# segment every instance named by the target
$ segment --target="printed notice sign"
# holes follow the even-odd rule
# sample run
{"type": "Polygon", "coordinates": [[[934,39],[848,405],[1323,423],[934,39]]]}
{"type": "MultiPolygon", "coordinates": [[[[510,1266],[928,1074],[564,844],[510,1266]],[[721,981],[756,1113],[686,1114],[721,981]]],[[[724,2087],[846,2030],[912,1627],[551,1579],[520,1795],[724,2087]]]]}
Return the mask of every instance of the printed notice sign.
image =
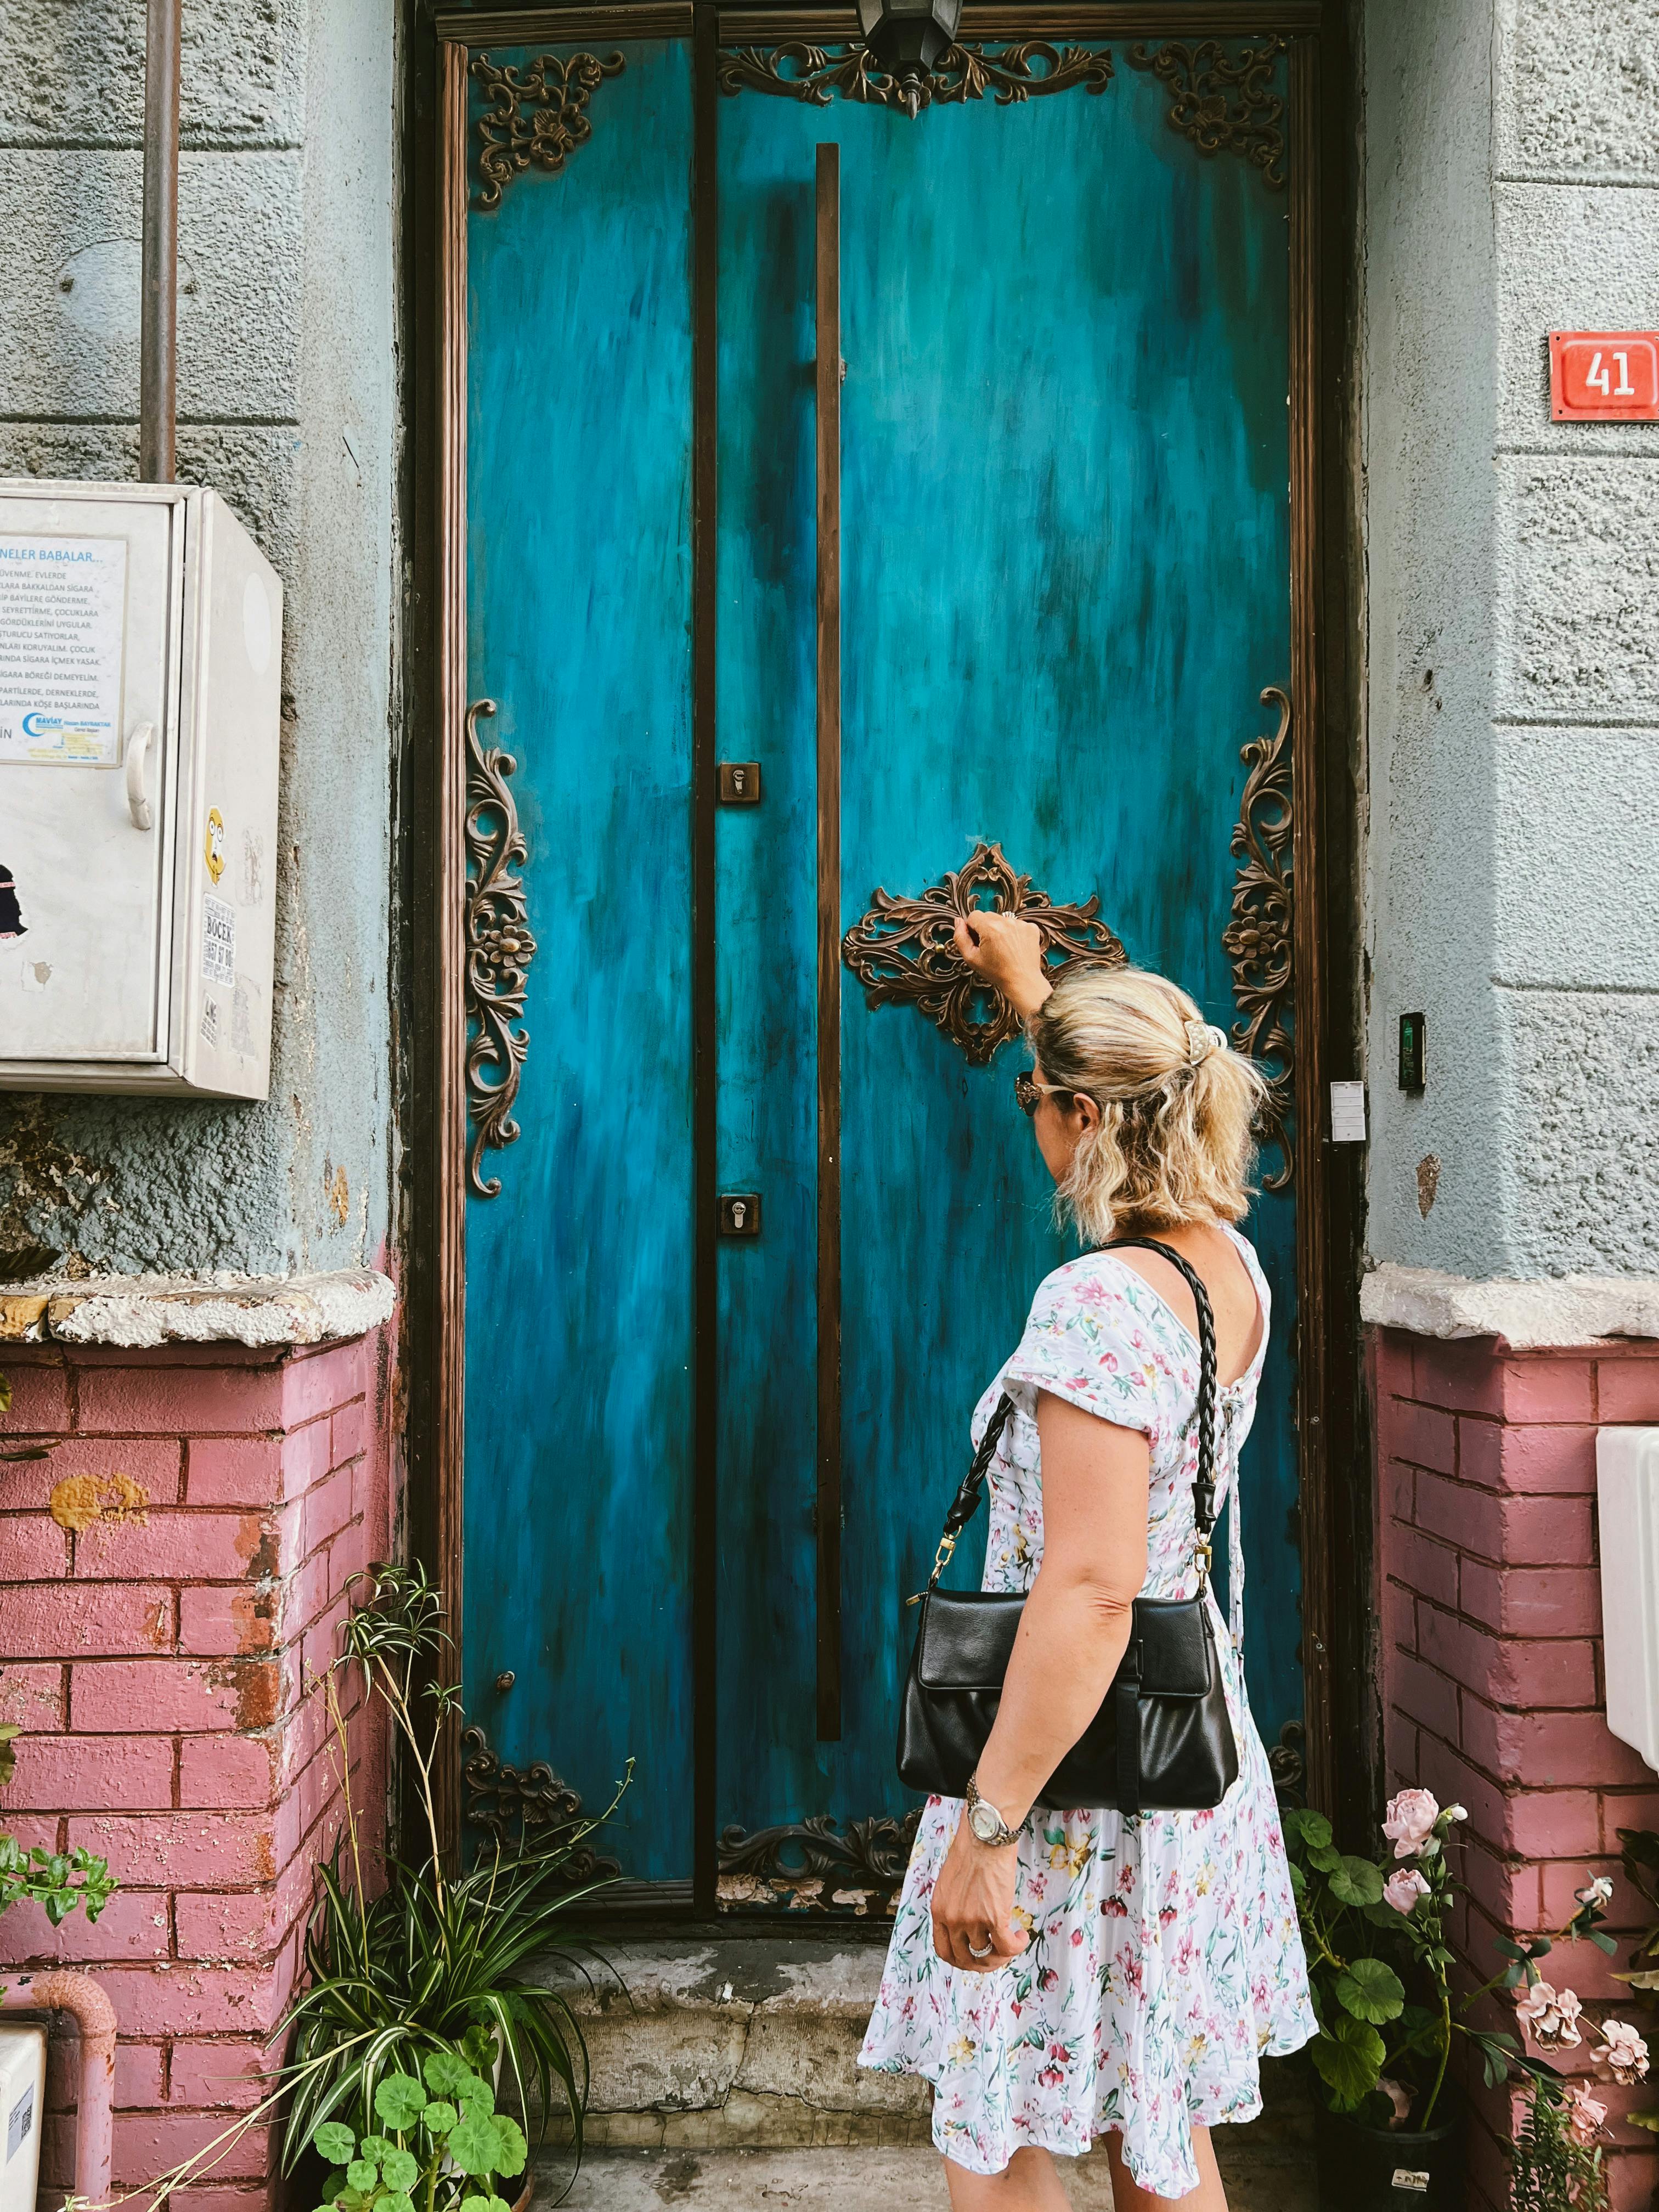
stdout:
{"type": "Polygon", "coordinates": [[[127,545],[119,538],[0,534],[0,762],[105,766],[118,762],[127,545]]]}
{"type": "Polygon", "coordinates": [[[204,900],[203,977],[208,982],[231,986],[235,981],[235,912],[230,903],[210,895],[204,900]]]}

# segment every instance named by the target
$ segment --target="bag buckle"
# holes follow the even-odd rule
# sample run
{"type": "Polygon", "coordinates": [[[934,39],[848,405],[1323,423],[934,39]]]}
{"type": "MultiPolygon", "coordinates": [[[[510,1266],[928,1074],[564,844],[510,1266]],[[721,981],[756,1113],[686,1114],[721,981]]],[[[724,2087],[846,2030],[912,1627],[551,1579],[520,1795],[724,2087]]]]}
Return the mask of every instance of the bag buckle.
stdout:
{"type": "Polygon", "coordinates": [[[1206,1539],[1199,1538],[1194,1542],[1194,1560],[1198,1569],[1200,1583],[1207,1581],[1210,1577],[1213,1555],[1212,1547],[1206,1539]]]}

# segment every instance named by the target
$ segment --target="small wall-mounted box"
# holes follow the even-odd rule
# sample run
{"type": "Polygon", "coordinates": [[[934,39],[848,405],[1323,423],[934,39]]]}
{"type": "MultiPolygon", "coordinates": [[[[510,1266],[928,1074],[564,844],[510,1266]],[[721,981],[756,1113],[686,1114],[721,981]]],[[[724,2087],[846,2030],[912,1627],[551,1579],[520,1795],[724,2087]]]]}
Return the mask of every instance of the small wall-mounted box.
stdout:
{"type": "Polygon", "coordinates": [[[1649,1765],[1659,1771],[1659,1427],[1601,1427],[1597,1435],[1598,1513],[1607,1726],[1613,1734],[1636,1748],[1649,1765]]]}
{"type": "Polygon", "coordinates": [[[262,1099],[270,1089],[283,591],[277,575],[217,494],[182,486],[0,480],[0,1088],[90,1092],[181,1093],[262,1099]]]}
{"type": "Polygon", "coordinates": [[[44,2114],[46,2039],[44,2027],[20,2023],[0,2027],[0,2212],[34,2212],[44,2114]]]}

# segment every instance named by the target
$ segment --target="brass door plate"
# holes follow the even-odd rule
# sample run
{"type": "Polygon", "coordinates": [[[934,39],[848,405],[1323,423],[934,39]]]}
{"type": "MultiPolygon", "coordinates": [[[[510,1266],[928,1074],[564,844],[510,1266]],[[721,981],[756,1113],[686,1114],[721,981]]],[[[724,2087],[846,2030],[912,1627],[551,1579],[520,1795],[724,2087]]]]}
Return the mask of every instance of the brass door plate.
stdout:
{"type": "Polygon", "coordinates": [[[722,1193],[719,1200],[719,1232],[723,1237],[748,1238],[758,1237],[761,1227],[761,1198],[757,1193],[722,1193]]]}
{"type": "Polygon", "coordinates": [[[741,805],[757,804],[761,797],[761,766],[757,762],[720,762],[718,765],[718,801],[724,805],[741,805]]]}

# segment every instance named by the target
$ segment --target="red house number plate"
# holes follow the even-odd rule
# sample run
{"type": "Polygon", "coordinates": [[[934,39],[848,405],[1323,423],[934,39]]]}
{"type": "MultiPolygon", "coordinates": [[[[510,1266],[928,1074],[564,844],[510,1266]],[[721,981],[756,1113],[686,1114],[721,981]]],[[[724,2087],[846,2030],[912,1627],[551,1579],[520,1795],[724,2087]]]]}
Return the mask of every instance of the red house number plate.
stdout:
{"type": "Polygon", "coordinates": [[[1552,416],[1555,421],[1659,421],[1659,331],[1561,331],[1550,333],[1552,416]]]}

